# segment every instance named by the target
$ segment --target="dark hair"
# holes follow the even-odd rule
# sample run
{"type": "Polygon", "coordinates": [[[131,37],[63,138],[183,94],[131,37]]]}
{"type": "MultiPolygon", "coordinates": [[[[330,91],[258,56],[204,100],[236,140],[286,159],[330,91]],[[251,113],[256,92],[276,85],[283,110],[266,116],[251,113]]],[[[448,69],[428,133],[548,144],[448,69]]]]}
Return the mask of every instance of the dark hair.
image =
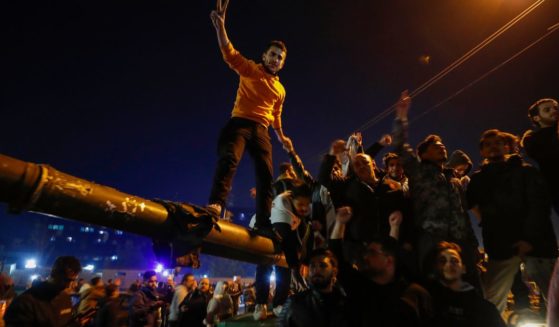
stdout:
{"type": "Polygon", "coordinates": [[[500,130],[496,129],[490,129],[483,132],[479,142],[479,145],[480,149],[482,148],[484,144],[487,139],[493,137],[497,137],[501,138],[504,143],[505,141],[505,137],[503,137],[503,133],[500,130]]]}
{"type": "Polygon", "coordinates": [[[429,146],[436,143],[437,142],[441,142],[442,144],[442,139],[437,135],[431,134],[433,135],[428,135],[423,141],[418,144],[417,149],[418,156],[421,157],[422,154],[426,152],[429,146]]]}
{"type": "Polygon", "coordinates": [[[457,244],[452,242],[442,241],[436,245],[436,255],[437,255],[446,250],[455,250],[461,257],[462,251],[461,247],[457,244]]]}
{"type": "Polygon", "coordinates": [[[76,257],[72,256],[62,256],[57,258],[56,259],[51,270],[51,276],[58,276],[65,275],[69,271],[77,274],[81,272],[82,268],[80,262],[76,257]]]}
{"type": "Polygon", "coordinates": [[[312,198],[312,191],[310,187],[307,184],[300,180],[294,180],[292,184],[291,195],[292,193],[292,198],[294,199],[299,197],[312,198]]]}
{"type": "Polygon", "coordinates": [[[395,159],[399,159],[399,158],[398,154],[391,152],[384,154],[383,159],[384,167],[387,168],[388,166],[389,161],[395,159]]]}
{"type": "Polygon", "coordinates": [[[528,110],[528,116],[534,125],[539,126],[539,123],[535,122],[533,118],[539,115],[539,106],[544,103],[550,102],[554,103],[555,108],[556,107],[558,106],[558,102],[554,99],[550,98],[542,98],[544,99],[540,99],[530,106],[528,110]]]}
{"type": "Polygon", "coordinates": [[[144,272],[143,276],[143,280],[146,281],[150,279],[151,277],[156,276],[157,276],[157,273],[155,271],[151,270],[144,272]]]}
{"type": "Polygon", "coordinates": [[[338,261],[336,256],[331,250],[322,248],[317,248],[310,253],[307,261],[310,262],[313,258],[318,257],[325,257],[329,258],[330,262],[333,267],[338,267],[338,261]]]}
{"type": "Polygon", "coordinates": [[[95,286],[101,279],[101,277],[97,276],[95,277],[94,277],[90,280],[90,284],[91,286],[95,286]]]}
{"type": "Polygon", "coordinates": [[[367,244],[375,243],[381,245],[381,249],[386,255],[391,256],[392,256],[397,259],[399,255],[399,249],[400,247],[398,242],[395,238],[387,236],[386,237],[382,236],[383,237],[379,236],[380,237],[375,237],[367,244]]]}
{"type": "Polygon", "coordinates": [[[282,174],[283,174],[289,170],[293,167],[291,163],[285,162],[284,162],[279,165],[279,173],[282,174]]]}
{"type": "Polygon", "coordinates": [[[281,41],[277,40],[273,40],[269,42],[267,47],[266,48],[266,52],[272,47],[276,47],[280,49],[286,54],[287,54],[287,49],[285,43],[281,41]]]}
{"type": "Polygon", "coordinates": [[[181,281],[182,284],[186,282],[184,281],[188,280],[186,279],[191,276],[193,277],[195,276],[191,273],[188,273],[184,275],[181,281]]]}
{"type": "Polygon", "coordinates": [[[501,136],[503,139],[506,145],[509,146],[511,153],[508,154],[510,154],[519,153],[520,141],[519,137],[513,134],[506,132],[501,132],[501,136]]]}
{"type": "Polygon", "coordinates": [[[106,297],[110,297],[118,291],[119,287],[115,284],[108,284],[105,289],[106,293],[106,297]]]}

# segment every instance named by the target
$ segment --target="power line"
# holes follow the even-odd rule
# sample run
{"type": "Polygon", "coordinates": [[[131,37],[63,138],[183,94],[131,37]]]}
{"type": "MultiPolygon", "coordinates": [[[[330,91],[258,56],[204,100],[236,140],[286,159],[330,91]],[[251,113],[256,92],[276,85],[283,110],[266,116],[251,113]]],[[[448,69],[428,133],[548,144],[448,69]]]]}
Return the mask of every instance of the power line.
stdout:
{"type": "Polygon", "coordinates": [[[559,29],[559,23],[547,29],[549,31],[539,38],[534,41],[530,44],[512,56],[474,80],[448,97],[423,112],[410,121],[410,123],[415,122],[429,113],[452,99],[479,82],[516,58],[540,42],[559,29]]]}
{"type": "MultiPolygon", "coordinates": [[[[538,0],[531,5],[484,40],[445,68],[409,94],[410,98],[414,98],[426,90],[461,65],[507,31],[541,5],[546,0],[538,0]]],[[[356,130],[360,131],[367,130],[391,114],[395,108],[395,103],[388,108],[378,114],[362,125],[356,130]]]]}

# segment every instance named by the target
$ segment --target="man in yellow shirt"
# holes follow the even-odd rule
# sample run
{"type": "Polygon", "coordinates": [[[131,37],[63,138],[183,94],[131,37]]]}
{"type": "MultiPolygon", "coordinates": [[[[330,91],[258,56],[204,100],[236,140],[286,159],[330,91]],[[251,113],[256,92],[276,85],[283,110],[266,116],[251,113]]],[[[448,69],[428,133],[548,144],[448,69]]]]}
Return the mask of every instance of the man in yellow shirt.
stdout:
{"type": "Polygon", "coordinates": [[[225,16],[228,0],[218,0],[216,10],[212,11],[210,17],[217,33],[218,42],[225,62],[240,76],[240,80],[235,103],[230,120],[220,133],[218,144],[218,152],[219,158],[214,176],[213,185],[209,201],[208,209],[219,215],[228,195],[237,166],[246,147],[254,162],[256,177],[256,220],[255,229],[266,229],[272,226],[269,219],[271,209],[273,172],[272,163],[272,148],[268,128],[271,124],[279,141],[285,146],[291,146],[291,140],[282,133],[281,116],[282,108],[285,97],[285,90],[276,74],[283,68],[287,51],[282,41],[271,41],[267,49],[262,56],[262,63],[258,64],[243,57],[233,46],[228,38],[225,26],[225,16]]]}

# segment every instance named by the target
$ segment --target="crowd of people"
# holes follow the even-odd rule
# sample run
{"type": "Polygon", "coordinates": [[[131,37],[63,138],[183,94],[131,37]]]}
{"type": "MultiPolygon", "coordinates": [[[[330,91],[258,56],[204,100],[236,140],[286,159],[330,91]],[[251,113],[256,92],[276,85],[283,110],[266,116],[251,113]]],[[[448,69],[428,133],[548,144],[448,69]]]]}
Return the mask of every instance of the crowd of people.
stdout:
{"type": "MultiPolygon", "coordinates": [[[[271,238],[285,255],[286,266],[263,264],[257,266],[251,307],[254,320],[263,321],[273,314],[281,326],[505,326],[504,315],[510,290],[527,278],[536,284],[541,296],[541,317],[547,314],[548,326],[559,326],[559,285],[558,246],[551,219],[552,209],[559,214],[559,114],[557,101],[549,98],[539,99],[528,110],[529,123],[534,126],[521,137],[495,129],[488,129],[480,135],[479,150],[483,161],[476,168],[465,151],[457,150],[449,155],[440,135],[428,135],[415,148],[408,143],[410,96],[404,91],[395,106],[396,113],[392,131],[370,146],[364,147],[360,133],[354,133],[348,141],[336,140],[324,157],[317,177],[313,177],[305,168],[292,142],[283,132],[281,118],[285,89],[277,77],[285,62],[287,47],[280,41],[272,41],[263,53],[261,65],[245,58],[232,46],[225,28],[226,1],[218,0],[217,8],[210,15],[224,60],[241,77],[232,116],[220,134],[218,148],[219,157],[207,211],[217,216],[223,212],[236,169],[245,148],[254,160],[256,213],[250,226],[256,233],[271,238]],[[273,179],[269,126],[273,127],[275,134],[290,158],[290,163],[282,164],[278,180],[273,179]],[[475,216],[482,231],[483,254],[469,217],[469,211],[475,216]],[[275,291],[270,295],[270,274],[275,270],[275,291]],[[382,157],[382,168],[374,159],[384,149],[391,150],[382,157]],[[534,161],[538,167],[526,163],[526,156],[534,161]]],[[[61,257],[56,260],[49,279],[4,302],[6,326],[212,326],[237,314],[243,287],[238,280],[218,282],[212,290],[208,279],[196,280],[192,274],[184,275],[180,284],[158,287],[157,274],[148,270],[125,303],[121,299],[117,281],[106,284],[98,277],[80,288],[78,304],[72,303],[69,290],[82,268],[75,257],[61,257]]],[[[518,310],[522,302],[520,292],[514,291],[518,310]]]]}
{"type": "Polygon", "coordinates": [[[78,277],[82,269],[78,258],[70,256],[62,256],[55,260],[49,278],[45,280],[36,279],[29,288],[17,296],[10,278],[5,274],[0,275],[0,297],[3,303],[0,319],[0,326],[69,326],[112,327],[131,326],[169,327],[214,326],[222,320],[235,316],[240,312],[239,305],[242,297],[245,312],[254,308],[254,285],[242,283],[240,276],[236,276],[231,280],[224,280],[212,285],[207,277],[196,280],[192,273],[183,274],[179,283],[175,285],[175,277],[170,275],[165,282],[158,281],[159,275],[154,271],[146,271],[143,275],[143,280],[137,280],[121,293],[123,286],[120,279],[104,281],[101,277],[97,276],[88,281],[78,277]]]}
{"type": "Polygon", "coordinates": [[[558,290],[549,287],[558,252],[558,246],[551,219],[551,209],[559,210],[558,174],[559,154],[558,105],[555,99],[544,98],[534,103],[527,112],[533,128],[520,137],[493,128],[483,132],[478,143],[483,162],[472,175],[473,162],[463,150],[456,150],[449,156],[441,136],[429,135],[414,148],[408,142],[410,96],[404,91],[395,106],[393,130],[371,146],[363,147],[361,133],[354,133],[347,141],[335,140],[322,162],[317,179],[306,171],[291,140],[284,135],[280,118],[286,91],[277,77],[285,62],[287,49],[281,41],[272,41],[264,51],[260,65],[245,58],[235,49],[226,32],[225,19],[228,1],[218,0],[216,9],[210,14],[224,60],[241,77],[230,121],[221,133],[218,146],[218,162],[207,209],[217,215],[223,210],[237,166],[246,147],[254,162],[256,181],[256,213],[250,226],[258,233],[276,240],[285,255],[287,267],[275,266],[277,290],[272,302],[268,301],[268,275],[274,267],[262,264],[257,267],[255,320],[266,320],[270,311],[278,317],[282,326],[334,326],[502,326],[508,295],[516,281],[522,285],[522,274],[536,284],[542,297],[543,313],[550,312],[550,325],[559,324],[553,321],[558,290]],[[290,157],[291,165],[282,163],[278,180],[272,181],[271,144],[267,129],[273,127],[279,141],[290,157]],[[482,230],[483,256],[468,213],[475,215],[482,230]],[[384,167],[377,166],[375,160],[380,151],[390,146],[390,151],[382,159],[384,167]],[[524,161],[524,153],[537,163],[537,169],[524,161]]]}

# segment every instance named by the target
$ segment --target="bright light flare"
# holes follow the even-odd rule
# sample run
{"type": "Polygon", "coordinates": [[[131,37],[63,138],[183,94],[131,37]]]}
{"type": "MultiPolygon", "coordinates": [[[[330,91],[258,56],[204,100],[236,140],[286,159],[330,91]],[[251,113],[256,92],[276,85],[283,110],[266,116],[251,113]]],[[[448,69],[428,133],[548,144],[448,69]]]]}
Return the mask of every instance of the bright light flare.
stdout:
{"type": "Polygon", "coordinates": [[[37,268],[37,264],[36,259],[29,259],[25,261],[25,268],[28,269],[33,269],[37,268]]]}

